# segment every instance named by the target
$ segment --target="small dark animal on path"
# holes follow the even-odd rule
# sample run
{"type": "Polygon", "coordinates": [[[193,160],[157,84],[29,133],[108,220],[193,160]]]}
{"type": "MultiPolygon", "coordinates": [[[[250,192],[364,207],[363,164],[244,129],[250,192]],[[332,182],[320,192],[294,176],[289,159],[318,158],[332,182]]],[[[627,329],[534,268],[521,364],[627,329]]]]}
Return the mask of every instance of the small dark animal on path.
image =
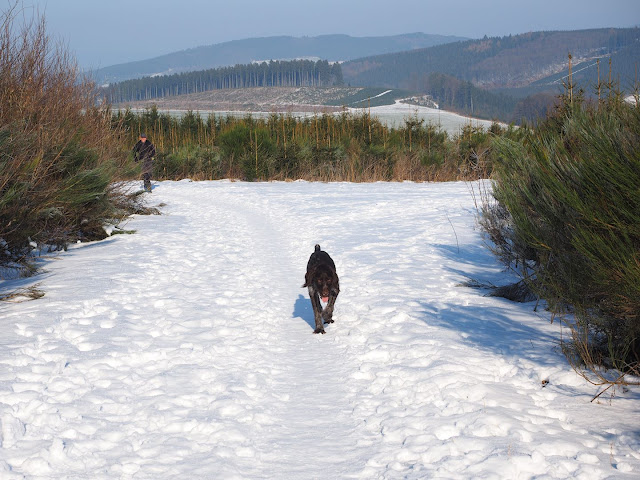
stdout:
{"type": "Polygon", "coordinates": [[[309,258],[303,287],[308,287],[309,294],[313,308],[315,323],[315,329],[313,333],[318,334],[318,333],[325,334],[324,323],[333,323],[332,316],[335,302],[340,291],[339,286],[339,281],[334,262],[327,252],[322,251],[320,245],[315,245],[315,249],[309,258]],[[321,300],[327,305],[323,310],[321,300]]]}

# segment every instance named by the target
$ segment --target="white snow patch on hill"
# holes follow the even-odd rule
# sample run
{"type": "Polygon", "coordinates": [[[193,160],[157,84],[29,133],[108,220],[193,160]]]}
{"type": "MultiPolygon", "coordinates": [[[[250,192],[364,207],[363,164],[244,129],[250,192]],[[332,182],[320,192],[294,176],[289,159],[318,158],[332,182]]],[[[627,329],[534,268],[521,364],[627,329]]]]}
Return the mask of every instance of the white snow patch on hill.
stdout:
{"type": "Polygon", "coordinates": [[[470,125],[474,127],[481,127],[488,131],[493,122],[489,120],[483,120],[465,116],[444,110],[424,106],[412,105],[396,100],[394,105],[387,105],[368,108],[350,108],[349,110],[355,113],[365,111],[370,112],[372,116],[377,117],[381,122],[393,127],[398,127],[403,125],[406,119],[416,118],[423,121],[427,124],[439,126],[445,131],[452,135],[459,134],[465,125],[470,125]]]}

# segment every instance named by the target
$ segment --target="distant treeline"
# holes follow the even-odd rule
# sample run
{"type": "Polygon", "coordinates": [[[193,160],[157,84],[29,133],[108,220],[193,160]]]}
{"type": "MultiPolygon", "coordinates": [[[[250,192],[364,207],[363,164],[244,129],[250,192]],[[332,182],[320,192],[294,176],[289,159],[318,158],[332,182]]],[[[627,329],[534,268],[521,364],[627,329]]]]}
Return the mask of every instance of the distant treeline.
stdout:
{"type": "Polygon", "coordinates": [[[314,61],[308,60],[296,60],[292,61],[274,61],[232,66],[170,75],[147,77],[120,82],[104,88],[109,103],[117,103],[146,100],[213,90],[272,86],[276,87],[289,86],[296,87],[341,85],[343,82],[341,66],[337,63],[330,64],[327,60],[314,61]]]}
{"type": "Polygon", "coordinates": [[[475,86],[469,81],[461,80],[450,75],[439,73],[433,73],[413,78],[409,84],[411,90],[430,95],[438,104],[441,108],[480,118],[497,119],[519,123],[521,117],[513,118],[512,113],[516,107],[517,101],[514,97],[500,93],[495,93],[475,86]]]}

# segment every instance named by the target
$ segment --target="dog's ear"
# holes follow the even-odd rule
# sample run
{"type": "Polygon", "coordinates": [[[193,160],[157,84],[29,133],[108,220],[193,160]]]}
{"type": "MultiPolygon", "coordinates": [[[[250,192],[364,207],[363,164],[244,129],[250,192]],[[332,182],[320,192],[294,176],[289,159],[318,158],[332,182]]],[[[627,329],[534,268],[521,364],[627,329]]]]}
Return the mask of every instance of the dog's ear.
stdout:
{"type": "Polygon", "coordinates": [[[312,277],[313,279],[312,273],[308,270],[306,274],[305,275],[305,281],[302,287],[302,288],[310,286],[312,282],[312,277]]]}

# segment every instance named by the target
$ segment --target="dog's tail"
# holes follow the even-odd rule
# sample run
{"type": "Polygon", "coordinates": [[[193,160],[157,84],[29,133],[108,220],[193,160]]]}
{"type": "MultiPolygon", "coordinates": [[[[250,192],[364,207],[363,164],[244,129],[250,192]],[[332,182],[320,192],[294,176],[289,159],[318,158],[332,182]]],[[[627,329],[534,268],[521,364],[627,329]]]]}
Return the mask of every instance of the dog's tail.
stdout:
{"type": "MultiPolygon", "coordinates": [[[[321,248],[319,244],[316,244],[314,250],[314,252],[311,257],[309,261],[309,265],[311,265],[315,255],[319,253],[321,250],[321,248]]],[[[302,286],[302,288],[308,287],[309,285],[305,277],[305,282],[302,286]]],[[[306,267],[309,268],[309,267],[310,266],[306,267]]]]}

